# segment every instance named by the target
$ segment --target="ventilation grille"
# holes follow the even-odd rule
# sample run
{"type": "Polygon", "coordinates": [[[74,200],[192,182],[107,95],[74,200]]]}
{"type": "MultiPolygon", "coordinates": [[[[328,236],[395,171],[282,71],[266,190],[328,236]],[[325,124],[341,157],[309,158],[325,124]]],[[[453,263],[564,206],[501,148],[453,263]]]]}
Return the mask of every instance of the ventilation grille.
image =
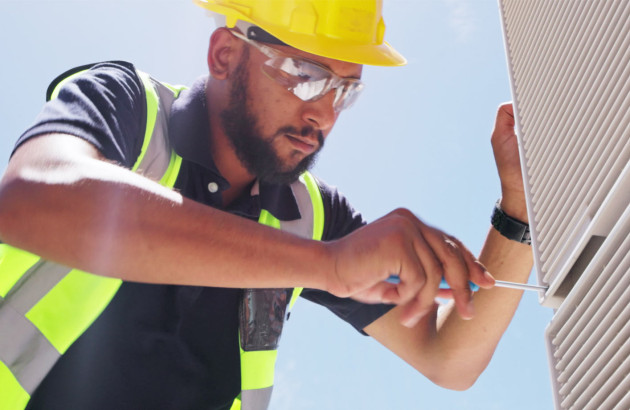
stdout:
{"type": "Polygon", "coordinates": [[[570,294],[554,316],[546,332],[550,363],[556,391],[556,408],[569,409],[630,409],[630,206],[601,246],[602,251],[597,253],[570,294]]]}
{"type": "Polygon", "coordinates": [[[557,309],[546,333],[555,404],[556,409],[630,409],[630,0],[587,1],[583,0],[500,0],[500,4],[522,162],[535,262],[539,283],[550,286],[540,301],[544,305],[557,309]]]}
{"type": "Polygon", "coordinates": [[[606,237],[630,198],[630,185],[627,167],[630,157],[630,2],[623,0],[618,1],[548,0],[501,0],[505,38],[508,54],[526,184],[536,263],[539,282],[551,285],[542,303],[557,308],[566,294],[556,293],[593,236],[606,237]],[[617,189],[626,191],[613,193],[614,184],[621,185],[617,189]]]}

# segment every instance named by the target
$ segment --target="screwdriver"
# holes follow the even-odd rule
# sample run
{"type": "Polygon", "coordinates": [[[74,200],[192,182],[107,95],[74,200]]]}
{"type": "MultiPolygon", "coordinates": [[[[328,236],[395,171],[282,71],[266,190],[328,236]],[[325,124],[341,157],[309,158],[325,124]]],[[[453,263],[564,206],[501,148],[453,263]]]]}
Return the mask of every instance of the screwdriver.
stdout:
{"type": "MultiPolygon", "coordinates": [[[[533,291],[542,292],[546,291],[549,287],[536,285],[505,281],[495,280],[495,286],[500,287],[516,289],[521,290],[528,290],[533,291]]],[[[390,275],[386,282],[396,284],[400,283],[400,278],[396,275],[390,275]]],[[[440,284],[440,289],[449,289],[450,287],[443,277],[440,284]]],[[[473,282],[469,282],[469,285],[472,291],[479,291],[479,286],[473,282]]]]}

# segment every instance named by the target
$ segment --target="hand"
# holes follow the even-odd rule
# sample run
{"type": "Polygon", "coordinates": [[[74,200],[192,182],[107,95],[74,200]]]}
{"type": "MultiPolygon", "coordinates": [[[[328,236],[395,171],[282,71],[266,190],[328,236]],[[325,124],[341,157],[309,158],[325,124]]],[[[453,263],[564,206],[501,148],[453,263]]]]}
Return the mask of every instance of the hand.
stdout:
{"type": "Polygon", "coordinates": [[[459,314],[464,318],[473,317],[472,294],[468,284],[469,280],[483,287],[492,287],[494,280],[466,247],[461,242],[439,230],[423,223],[408,210],[399,209],[337,241],[328,243],[335,261],[335,271],[330,274],[327,291],[338,296],[354,298],[366,302],[405,305],[401,319],[403,325],[412,327],[433,308],[435,297],[445,295],[439,288],[441,278],[446,277],[459,314]],[[391,274],[400,277],[400,284],[384,282],[391,274]]]}
{"type": "Polygon", "coordinates": [[[501,207],[507,214],[520,220],[527,222],[527,214],[525,202],[524,184],[521,169],[517,138],[514,128],[515,122],[512,103],[505,103],[500,106],[498,110],[494,129],[491,140],[492,145],[499,176],[501,181],[502,196],[501,207]]]}

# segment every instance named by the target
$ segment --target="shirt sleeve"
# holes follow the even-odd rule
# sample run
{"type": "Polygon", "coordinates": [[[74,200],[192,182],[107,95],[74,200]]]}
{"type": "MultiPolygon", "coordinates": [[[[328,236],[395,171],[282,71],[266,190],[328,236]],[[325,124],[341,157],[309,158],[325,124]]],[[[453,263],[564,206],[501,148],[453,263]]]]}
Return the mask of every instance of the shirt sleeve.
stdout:
{"type": "Polygon", "coordinates": [[[146,122],[146,105],[143,85],[132,64],[121,62],[107,62],[94,65],[75,75],[62,85],[57,97],[46,103],[31,127],[24,132],[18,140],[13,152],[26,141],[37,136],[50,133],[61,133],[73,135],[91,143],[108,159],[128,168],[132,167],[141,150],[146,122]]]}
{"type": "MultiPolygon", "coordinates": [[[[325,220],[324,232],[321,240],[328,241],[339,239],[349,234],[367,223],[361,214],[352,207],[346,197],[341,194],[336,188],[328,185],[321,181],[317,180],[323,200],[325,220]]],[[[365,335],[364,328],[394,307],[394,305],[376,304],[365,304],[349,298],[340,298],[322,290],[312,289],[304,289],[301,296],[308,300],[326,307],[333,313],[351,325],[361,333],[365,335]]]]}

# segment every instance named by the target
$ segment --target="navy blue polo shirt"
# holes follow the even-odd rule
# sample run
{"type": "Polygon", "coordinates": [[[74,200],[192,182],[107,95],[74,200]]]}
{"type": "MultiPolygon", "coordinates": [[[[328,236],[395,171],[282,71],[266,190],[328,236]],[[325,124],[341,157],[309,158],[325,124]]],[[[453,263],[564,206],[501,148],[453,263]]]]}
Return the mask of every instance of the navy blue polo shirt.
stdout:
{"type": "MultiPolygon", "coordinates": [[[[241,289],[164,285],[124,282],[110,304],[88,330],[75,342],[55,365],[31,398],[27,409],[108,409],[229,409],[233,400],[240,393],[240,373],[238,339],[238,311],[241,289]]],[[[33,125],[20,138],[16,146],[33,137],[47,133],[67,133],[85,139],[97,147],[106,158],[128,168],[134,164],[141,150],[146,120],[144,88],[132,65],[124,62],[99,63],[65,85],[56,99],[47,103],[33,125]]],[[[230,185],[219,173],[209,152],[208,121],[204,89],[206,77],[199,79],[174,102],[169,123],[169,135],[176,151],[183,159],[181,169],[175,187],[182,195],[204,204],[257,221],[261,207],[269,210],[282,221],[299,218],[299,211],[291,189],[283,185],[261,185],[260,194],[245,193],[226,208],[222,206],[221,193],[230,185]]],[[[325,221],[323,240],[337,240],[366,223],[336,189],[318,180],[324,203],[325,221]]],[[[302,297],[325,306],[359,331],[391,308],[383,305],[367,305],[348,299],[337,298],[324,291],[305,288],[302,297]]]]}

